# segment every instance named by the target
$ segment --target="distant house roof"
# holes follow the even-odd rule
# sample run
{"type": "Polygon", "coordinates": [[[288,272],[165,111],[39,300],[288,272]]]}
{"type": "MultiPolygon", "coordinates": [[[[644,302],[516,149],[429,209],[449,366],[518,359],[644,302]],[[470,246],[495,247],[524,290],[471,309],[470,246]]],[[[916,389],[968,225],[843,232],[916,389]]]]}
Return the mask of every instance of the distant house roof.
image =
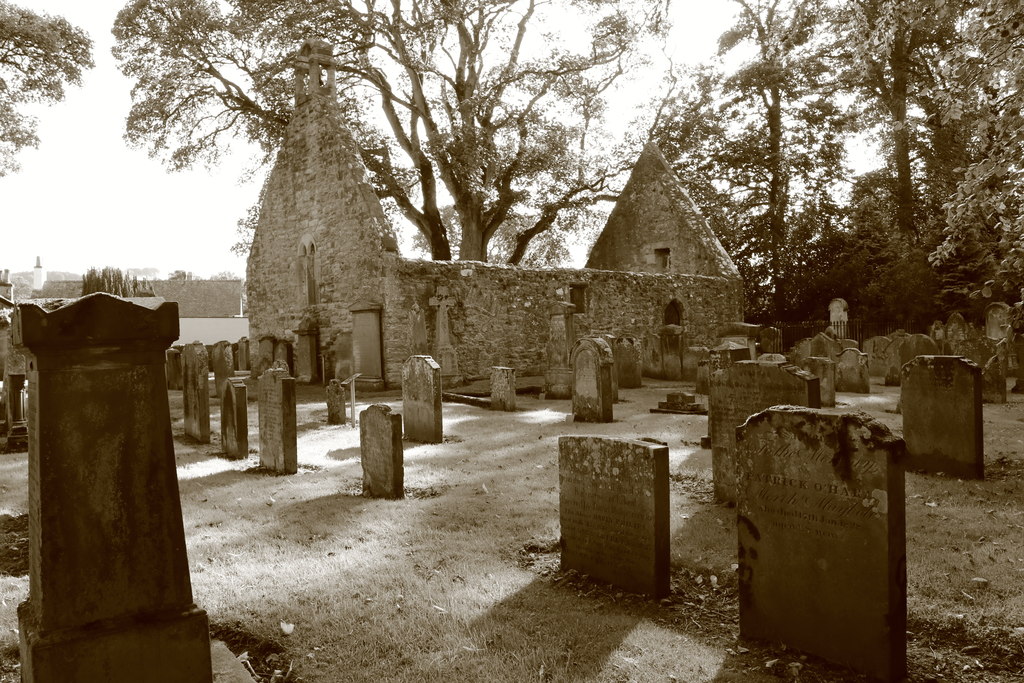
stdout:
{"type": "MultiPolygon", "coordinates": [[[[242,287],[244,283],[240,280],[150,280],[145,282],[155,296],[178,303],[179,318],[222,318],[239,316],[241,311],[242,287]]],[[[72,298],[81,296],[82,281],[47,281],[41,290],[32,294],[35,298],[72,298]]]]}

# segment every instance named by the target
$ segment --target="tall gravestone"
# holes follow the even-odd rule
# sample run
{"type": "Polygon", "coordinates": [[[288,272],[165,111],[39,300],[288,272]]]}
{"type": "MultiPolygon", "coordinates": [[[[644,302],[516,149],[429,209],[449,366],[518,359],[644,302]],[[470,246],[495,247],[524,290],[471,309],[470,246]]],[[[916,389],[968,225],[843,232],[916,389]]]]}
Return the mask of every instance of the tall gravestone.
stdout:
{"type": "Polygon", "coordinates": [[[936,344],[941,354],[947,352],[945,340],[945,324],[937,320],[930,325],[928,334],[936,344]]]}
{"type": "Polygon", "coordinates": [[[820,407],[835,407],[836,377],[836,363],[830,358],[813,356],[806,359],[802,367],[819,378],[820,400],[820,407]]]}
{"type": "Polygon", "coordinates": [[[863,350],[868,356],[868,371],[870,377],[884,378],[886,374],[886,368],[885,355],[886,349],[891,342],[891,338],[887,336],[875,336],[864,341],[863,350]]]}
{"type": "Polygon", "coordinates": [[[510,412],[516,411],[516,372],[514,368],[496,366],[491,368],[491,378],[490,382],[491,396],[491,409],[510,412]]]}
{"type": "Polygon", "coordinates": [[[862,413],[833,414],[787,407],[767,410],[749,418],[737,434],[739,598],[741,637],[774,641],[850,667],[884,681],[901,681],[906,673],[906,574],[903,445],[886,427],[862,413]]]}
{"type": "Polygon", "coordinates": [[[326,397],[328,420],[328,424],[336,425],[345,423],[346,419],[346,399],[345,397],[346,389],[338,379],[333,379],[328,382],[326,390],[326,397]]]}
{"type": "Polygon", "coordinates": [[[410,310],[409,316],[410,332],[410,348],[413,355],[429,355],[429,342],[427,334],[425,311],[420,307],[419,302],[414,302],[410,310]]]}
{"type": "Polygon", "coordinates": [[[627,336],[616,337],[613,346],[613,350],[618,383],[619,388],[638,388],[642,386],[642,370],[643,360],[641,342],[638,338],[627,336]]]}
{"type": "Polygon", "coordinates": [[[664,325],[660,330],[661,356],[662,378],[669,380],[682,380],[683,328],[678,325],[664,325]]]}
{"type": "Polygon", "coordinates": [[[286,339],[275,339],[273,349],[273,364],[284,364],[288,372],[290,376],[295,371],[294,347],[291,341],[286,339]]]}
{"type": "Polygon", "coordinates": [[[1005,404],[1007,400],[1006,373],[1005,364],[998,356],[994,354],[983,367],[983,387],[982,394],[984,403],[1005,404]]]}
{"type": "Polygon", "coordinates": [[[274,366],[265,371],[260,377],[258,383],[259,398],[258,405],[260,463],[265,469],[284,474],[295,474],[297,470],[297,436],[295,380],[281,364],[275,362],[274,366]]]}
{"type": "Polygon", "coordinates": [[[441,367],[429,356],[412,356],[403,363],[402,376],[403,413],[405,436],[408,440],[426,443],[441,443],[443,439],[441,367]]]}
{"type": "Polygon", "coordinates": [[[885,347],[884,354],[885,371],[884,376],[884,382],[885,386],[899,386],[900,376],[900,370],[902,366],[903,351],[903,347],[909,335],[893,335],[889,344],[885,347]]]}
{"type": "Polygon", "coordinates": [[[184,430],[186,435],[201,443],[210,443],[210,422],[208,356],[206,347],[199,341],[184,346],[182,354],[183,358],[183,398],[184,430]]]}
{"type": "Polygon", "coordinates": [[[572,348],[575,341],[574,318],[574,305],[564,302],[555,302],[549,312],[549,331],[546,349],[545,384],[545,397],[553,399],[567,399],[572,397],[572,370],[570,358],[572,348]]]}
{"type": "Polygon", "coordinates": [[[836,363],[836,390],[841,392],[860,393],[870,393],[869,359],[868,355],[853,348],[846,348],[840,354],[836,363]]]}
{"type": "Polygon", "coordinates": [[[237,343],[237,355],[235,359],[235,366],[238,371],[250,371],[250,348],[249,339],[246,337],[241,337],[237,343]]]}
{"type": "Polygon", "coordinates": [[[643,348],[643,371],[644,375],[654,378],[664,378],[661,339],[660,335],[654,332],[650,331],[645,334],[642,346],[643,348]]]}
{"type": "Polygon", "coordinates": [[[668,447],[664,444],[647,441],[581,436],[561,436],[559,440],[559,506],[561,565],[563,570],[574,570],[633,592],[662,597],[669,593],[669,514],[668,447]]]}
{"type": "Polygon", "coordinates": [[[584,338],[577,341],[572,350],[571,357],[573,372],[573,383],[572,404],[574,420],[580,422],[611,422],[613,418],[613,395],[612,374],[614,370],[613,354],[609,345],[601,338],[584,338]]]}
{"type": "Polygon", "coordinates": [[[231,343],[226,341],[220,341],[213,345],[210,354],[210,369],[214,375],[214,385],[211,389],[211,396],[220,396],[224,390],[224,384],[229,378],[234,376],[234,363],[232,353],[231,343]]]}
{"type": "Polygon", "coordinates": [[[27,683],[139,683],[210,683],[212,674],[207,614],[195,606],[191,589],[170,422],[165,373],[165,350],[178,335],[178,305],[158,299],[130,301],[98,292],[58,307],[21,304],[15,314],[14,341],[31,356],[29,480],[29,598],[19,606],[21,680],[27,683]]]}
{"type": "Polygon", "coordinates": [[[248,421],[247,388],[242,378],[232,378],[225,381],[225,385],[221,399],[221,443],[224,454],[231,459],[244,459],[248,457],[248,421]]]}
{"type": "Polygon", "coordinates": [[[404,498],[404,475],[402,414],[392,413],[390,406],[382,404],[375,404],[360,412],[360,444],[361,464],[363,475],[363,494],[369,497],[395,499],[404,498]]]}
{"type": "Polygon", "coordinates": [[[615,352],[614,352],[616,336],[609,334],[596,335],[605,341],[612,351],[613,364],[611,373],[612,385],[612,399],[613,403],[617,403],[619,400],[618,383],[618,368],[615,362],[615,352]]]}
{"type": "Polygon", "coordinates": [[[319,329],[314,325],[307,325],[295,330],[296,340],[294,351],[295,374],[297,382],[309,383],[318,381],[320,376],[318,364],[318,339],[319,329]]]}
{"type": "Polygon", "coordinates": [[[751,415],[775,405],[798,405],[820,408],[820,387],[819,378],[795,366],[753,361],[742,361],[712,373],[710,383],[708,424],[710,433],[715,498],[720,501],[736,502],[735,433],[737,428],[751,415]]]}
{"type": "Polygon", "coordinates": [[[834,360],[841,352],[844,347],[841,340],[825,333],[819,333],[810,339],[809,356],[826,358],[834,360]]]}
{"type": "Polygon", "coordinates": [[[959,478],[984,478],[982,399],[982,370],[976,363],[958,356],[932,356],[917,356],[902,368],[901,408],[904,438],[906,445],[906,468],[942,473],[959,478]]]}
{"type": "Polygon", "coordinates": [[[182,390],[182,356],[179,350],[171,348],[165,351],[165,372],[168,389],[173,390],[182,390]]]}

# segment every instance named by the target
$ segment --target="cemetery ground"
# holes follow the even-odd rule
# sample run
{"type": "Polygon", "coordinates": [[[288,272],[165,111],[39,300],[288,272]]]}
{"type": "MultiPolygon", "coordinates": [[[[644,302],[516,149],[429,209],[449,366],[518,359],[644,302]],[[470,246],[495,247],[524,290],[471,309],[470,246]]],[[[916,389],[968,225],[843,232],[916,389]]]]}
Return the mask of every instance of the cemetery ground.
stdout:
{"type": "MultiPolygon", "coordinates": [[[[444,444],[405,443],[405,501],[363,498],[357,429],[327,425],[323,386],[301,386],[298,391],[298,475],[276,477],[260,469],[254,447],[248,460],[230,461],[219,455],[219,402],[211,398],[213,445],[199,445],[183,435],[181,391],[170,391],[173,430],[192,582],[197,604],[208,612],[214,632],[239,656],[245,651],[260,682],[414,681],[860,681],[861,677],[779,646],[738,640],[735,509],[712,502],[710,452],[698,446],[707,429],[706,416],[648,413],[675,383],[646,380],[643,389],[621,389],[613,424],[567,424],[570,403],[520,395],[517,413],[503,413],[455,403],[444,403],[444,444]],[[557,436],[566,434],[656,438],[670,446],[672,593],[661,601],[630,595],[559,570],[557,436]]],[[[907,473],[908,645],[910,681],[1024,681],[1024,396],[1012,394],[1007,405],[985,405],[986,480],[970,481],[907,473]]],[[[18,681],[16,605],[27,597],[26,454],[15,452],[0,459],[0,563],[0,682],[18,681]]],[[[839,410],[859,407],[898,431],[897,389],[872,385],[873,395],[838,394],[839,410]]],[[[382,401],[401,411],[399,392],[359,397],[359,407],[382,401]]],[[[257,405],[249,402],[250,445],[257,446],[257,405]]]]}

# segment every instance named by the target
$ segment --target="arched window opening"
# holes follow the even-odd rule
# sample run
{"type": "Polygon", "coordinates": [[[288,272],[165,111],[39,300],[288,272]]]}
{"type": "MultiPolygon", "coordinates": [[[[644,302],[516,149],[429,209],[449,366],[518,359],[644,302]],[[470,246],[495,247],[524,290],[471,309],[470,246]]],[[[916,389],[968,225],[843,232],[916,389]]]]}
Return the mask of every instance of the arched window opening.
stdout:
{"type": "Polygon", "coordinates": [[[663,324],[668,325],[681,325],[682,317],[682,310],[678,301],[673,298],[664,309],[663,320],[663,324]]]}

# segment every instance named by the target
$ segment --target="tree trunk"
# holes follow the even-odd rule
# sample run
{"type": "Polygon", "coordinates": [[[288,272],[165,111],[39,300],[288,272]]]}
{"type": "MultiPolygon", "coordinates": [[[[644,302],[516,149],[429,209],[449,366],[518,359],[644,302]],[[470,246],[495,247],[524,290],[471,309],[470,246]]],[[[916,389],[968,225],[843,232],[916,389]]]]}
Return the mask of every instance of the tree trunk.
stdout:
{"type": "Polygon", "coordinates": [[[908,81],[906,53],[908,47],[905,37],[897,36],[894,42],[891,55],[892,87],[890,108],[893,120],[894,147],[893,152],[896,171],[896,217],[897,227],[900,233],[916,239],[918,235],[914,215],[914,189],[910,153],[910,133],[906,121],[908,81]]]}
{"type": "Polygon", "coordinates": [[[782,140],[783,136],[781,94],[779,87],[772,87],[769,92],[768,122],[769,136],[769,160],[768,224],[769,260],[773,289],[772,306],[775,319],[782,319],[786,303],[787,294],[783,286],[783,252],[786,242],[787,181],[783,163],[782,140]]]}

